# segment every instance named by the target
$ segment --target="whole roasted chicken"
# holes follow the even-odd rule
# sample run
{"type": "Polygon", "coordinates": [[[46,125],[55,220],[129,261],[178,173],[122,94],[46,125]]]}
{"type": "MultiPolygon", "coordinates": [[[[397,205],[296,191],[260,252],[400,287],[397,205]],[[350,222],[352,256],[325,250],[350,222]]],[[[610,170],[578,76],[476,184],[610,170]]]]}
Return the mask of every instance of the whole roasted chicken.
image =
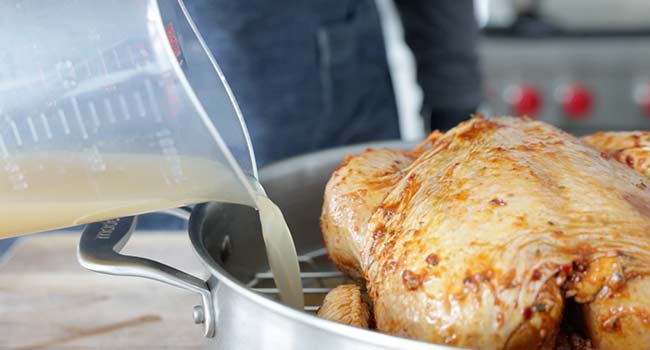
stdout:
{"type": "Polygon", "coordinates": [[[364,306],[360,291],[345,285],[333,291],[320,313],[337,321],[344,312],[358,327],[374,323],[359,317],[373,315],[377,331],[436,343],[479,349],[570,349],[562,318],[576,320],[584,348],[605,349],[650,349],[650,180],[643,174],[649,174],[650,132],[599,133],[579,139],[543,122],[509,117],[486,119],[479,115],[444,134],[433,132],[427,142],[413,151],[370,149],[360,155],[350,156],[337,168],[326,187],[321,226],[329,256],[340,270],[364,283],[372,305],[372,313],[360,308],[364,306]]]}

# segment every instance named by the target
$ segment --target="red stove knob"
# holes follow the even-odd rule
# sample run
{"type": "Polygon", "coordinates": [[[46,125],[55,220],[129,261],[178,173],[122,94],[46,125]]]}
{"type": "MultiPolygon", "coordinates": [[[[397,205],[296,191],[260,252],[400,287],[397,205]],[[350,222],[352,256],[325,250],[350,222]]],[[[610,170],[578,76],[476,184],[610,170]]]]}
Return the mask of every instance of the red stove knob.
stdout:
{"type": "Polygon", "coordinates": [[[561,89],[559,96],[560,103],[566,116],[572,119],[582,119],[588,117],[593,107],[593,98],[591,93],[585,86],[578,84],[573,84],[561,89]]]}
{"type": "Polygon", "coordinates": [[[512,112],[516,115],[527,115],[532,117],[539,113],[543,104],[543,100],[542,96],[536,88],[530,85],[524,84],[509,87],[506,91],[505,96],[506,102],[510,105],[512,112]]]}

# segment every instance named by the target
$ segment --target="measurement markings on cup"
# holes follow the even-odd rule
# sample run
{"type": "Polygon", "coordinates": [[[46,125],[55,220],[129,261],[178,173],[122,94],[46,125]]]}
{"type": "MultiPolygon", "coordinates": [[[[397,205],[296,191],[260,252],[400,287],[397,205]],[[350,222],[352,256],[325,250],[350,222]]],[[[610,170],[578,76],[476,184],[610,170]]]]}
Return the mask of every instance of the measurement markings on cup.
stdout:
{"type": "Polygon", "coordinates": [[[139,116],[143,118],[146,117],[146,112],[143,100],[141,95],[139,91],[135,91],[134,95],[133,95],[138,113],[139,116]]]}
{"type": "Polygon", "coordinates": [[[23,142],[22,138],[19,132],[16,124],[14,120],[10,119],[7,119],[15,139],[18,146],[22,146],[23,142]]]}
{"type": "Polygon", "coordinates": [[[34,124],[33,120],[31,116],[28,116],[26,120],[32,136],[32,138],[34,142],[38,142],[39,138],[34,124]]]}
{"type": "Polygon", "coordinates": [[[155,119],[158,122],[162,122],[162,118],[156,102],[154,93],[151,81],[147,78],[144,83],[146,89],[148,101],[150,105],[152,111],[153,111],[155,119]]]}
{"type": "Polygon", "coordinates": [[[96,109],[95,104],[92,100],[88,102],[88,106],[90,113],[90,115],[93,121],[95,130],[98,130],[101,125],[101,123],[96,109]]]}
{"type": "Polygon", "coordinates": [[[6,159],[7,157],[8,159],[9,155],[6,145],[2,136],[0,134],[0,152],[2,153],[2,157],[6,159]]]}
{"type": "Polygon", "coordinates": [[[131,119],[130,111],[129,111],[126,100],[124,96],[125,95],[120,94],[118,98],[121,109],[124,119],[125,120],[127,121],[131,119]]]}
{"type": "Polygon", "coordinates": [[[58,112],[59,118],[61,122],[62,127],[65,134],[68,135],[70,134],[70,129],[67,117],[62,109],[59,108],[57,112],[58,112]]]}
{"type": "Polygon", "coordinates": [[[116,118],[113,111],[112,105],[109,99],[108,98],[104,98],[104,105],[107,112],[108,117],[109,121],[111,124],[115,124],[116,122],[116,118]]]}
{"type": "Polygon", "coordinates": [[[76,97],[71,97],[71,101],[75,115],[77,123],[78,123],[82,136],[83,140],[88,139],[88,135],[86,127],[83,121],[83,118],[79,109],[78,103],[76,97]]]}
{"type": "Polygon", "coordinates": [[[105,76],[109,74],[105,60],[102,52],[101,52],[98,48],[97,53],[99,57],[103,73],[105,76]]]}
{"type": "Polygon", "coordinates": [[[49,123],[44,113],[41,113],[39,117],[42,123],[46,133],[46,137],[51,140],[53,136],[51,130],[49,123]]]}

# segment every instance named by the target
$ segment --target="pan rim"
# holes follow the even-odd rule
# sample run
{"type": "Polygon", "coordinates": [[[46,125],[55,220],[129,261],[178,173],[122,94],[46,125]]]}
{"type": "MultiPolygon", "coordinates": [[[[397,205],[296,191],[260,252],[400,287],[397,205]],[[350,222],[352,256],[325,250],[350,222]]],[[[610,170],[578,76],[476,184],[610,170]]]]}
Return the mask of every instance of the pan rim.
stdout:
{"type": "MultiPolygon", "coordinates": [[[[315,327],[329,332],[333,334],[383,348],[406,349],[457,350],[462,348],[414,340],[342,324],[315,316],[303,311],[297,310],[263,296],[253,291],[223,268],[210,254],[203,243],[202,223],[205,219],[207,203],[195,206],[190,218],[188,230],[193,249],[212,277],[249,301],[265,309],[309,327],[315,327]]],[[[293,157],[270,165],[260,170],[260,176],[263,180],[265,174],[280,172],[280,169],[293,169],[301,164],[307,163],[313,159],[336,157],[351,153],[357,153],[367,148],[379,147],[404,148],[411,148],[415,143],[396,141],[360,144],[335,148],[293,157]]]]}

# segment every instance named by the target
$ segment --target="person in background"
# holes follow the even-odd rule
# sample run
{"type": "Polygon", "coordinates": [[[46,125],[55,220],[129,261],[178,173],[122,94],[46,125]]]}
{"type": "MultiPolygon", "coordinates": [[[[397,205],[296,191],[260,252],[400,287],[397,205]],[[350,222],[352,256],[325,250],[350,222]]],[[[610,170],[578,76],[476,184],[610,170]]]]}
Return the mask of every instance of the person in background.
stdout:
{"type": "MultiPolygon", "coordinates": [[[[239,104],[250,133],[259,166],[298,154],[348,144],[399,138],[398,115],[386,55],[379,15],[374,0],[331,1],[327,0],[289,1],[246,0],[185,0],[186,7],[225,75],[239,104]]],[[[418,82],[424,93],[422,112],[430,129],[449,129],[475,111],[481,99],[480,75],[477,55],[478,27],[475,20],[472,0],[395,0],[405,31],[405,40],[416,57],[418,82]]]]}
{"type": "MultiPolygon", "coordinates": [[[[387,61],[380,19],[374,0],[314,0],[300,1],[240,0],[185,0],[186,7],[226,77],[242,112],[252,140],[258,166],[299,154],[342,145],[400,138],[400,134],[396,104],[387,61]]],[[[478,28],[474,15],[472,0],[395,0],[404,28],[406,41],[416,57],[418,82],[424,93],[422,113],[429,128],[445,130],[468,118],[476,109],[481,99],[481,91],[477,52],[478,28]]],[[[140,216],[138,228],[184,229],[187,223],[167,215],[154,213],[140,216]]]]}

